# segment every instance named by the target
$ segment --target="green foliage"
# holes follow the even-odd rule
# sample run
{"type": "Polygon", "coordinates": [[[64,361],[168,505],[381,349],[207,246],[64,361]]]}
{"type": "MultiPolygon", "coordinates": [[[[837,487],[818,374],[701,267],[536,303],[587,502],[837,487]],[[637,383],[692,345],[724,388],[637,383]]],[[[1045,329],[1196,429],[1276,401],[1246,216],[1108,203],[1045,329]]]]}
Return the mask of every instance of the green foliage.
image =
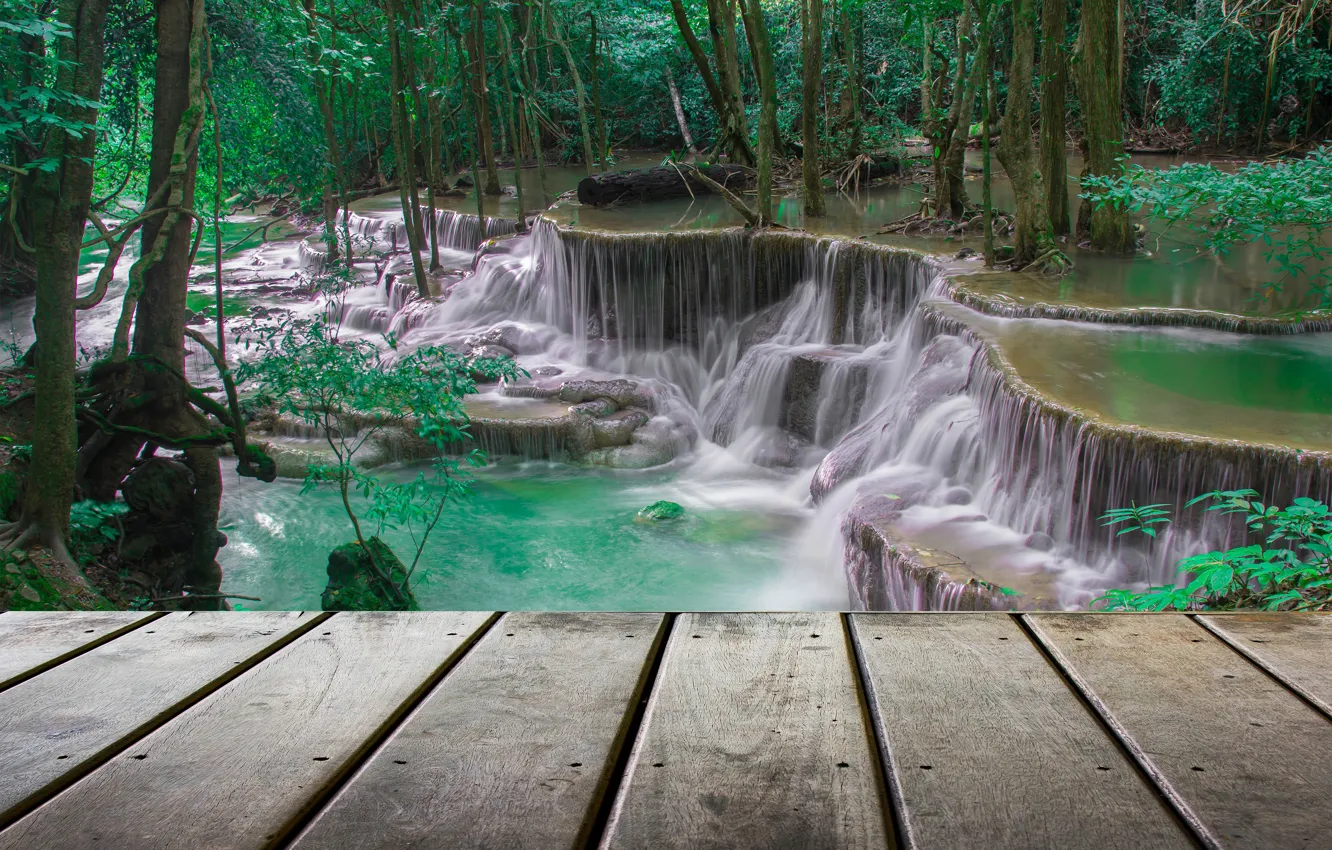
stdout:
{"type": "Polygon", "coordinates": [[[1324,503],[1308,498],[1299,498],[1283,509],[1257,501],[1259,494],[1251,490],[1209,492],[1189,502],[1188,506],[1210,501],[1207,511],[1241,515],[1250,533],[1261,540],[1241,547],[1196,555],[1180,560],[1176,570],[1191,577],[1184,586],[1164,585],[1140,593],[1116,588],[1097,600],[1110,610],[1162,611],[1167,610],[1230,610],[1248,608],[1268,610],[1324,610],[1332,607],[1332,513],[1324,503]]]}
{"type": "Polygon", "coordinates": [[[1116,537],[1130,532],[1139,531],[1154,538],[1157,532],[1153,526],[1170,522],[1169,513],[1165,510],[1166,504],[1139,506],[1132,504],[1129,508],[1111,509],[1101,517],[1104,526],[1124,524],[1126,526],[1117,532],[1116,537]]]}
{"type": "Polygon", "coordinates": [[[118,519],[129,511],[129,506],[122,502],[104,503],[90,500],[73,503],[70,514],[70,550],[82,561],[88,560],[100,547],[114,543],[119,539],[121,531],[118,519]]]}
{"type": "Polygon", "coordinates": [[[1209,164],[1186,164],[1162,170],[1130,166],[1122,177],[1088,178],[1086,188],[1103,188],[1105,193],[1081,195],[1100,203],[1118,203],[1165,224],[1167,229],[1178,226],[1200,235],[1207,250],[1225,255],[1235,247],[1257,241],[1265,246],[1264,256],[1273,269],[1267,288],[1272,294],[1291,284],[1308,286],[1307,307],[1332,310],[1332,246],[1326,238],[1332,223],[1332,147],[1324,146],[1302,158],[1265,163],[1249,163],[1230,173],[1209,164]]]}
{"type": "MultiPolygon", "coordinates": [[[[416,553],[400,582],[393,581],[404,594],[429,537],[449,503],[467,493],[466,468],[484,463],[484,455],[475,451],[460,459],[447,454],[466,440],[467,415],[461,399],[476,389],[473,374],[513,380],[519,375],[511,358],[471,360],[444,348],[430,347],[399,353],[391,336],[383,348],[365,339],[340,339],[337,327],[322,320],[288,320],[278,325],[257,327],[240,338],[256,355],[237,369],[237,379],[253,387],[256,405],[268,406],[313,428],[330,448],[334,463],[310,466],[302,492],[328,486],[338,491],[359,543],[364,546],[371,535],[361,520],[375,523],[376,535],[393,529],[409,537],[416,553]],[[409,430],[428,452],[431,470],[406,483],[388,483],[360,469],[355,462],[366,446],[390,430],[409,430]]],[[[388,571],[369,549],[370,557],[388,583],[388,571]]]]}

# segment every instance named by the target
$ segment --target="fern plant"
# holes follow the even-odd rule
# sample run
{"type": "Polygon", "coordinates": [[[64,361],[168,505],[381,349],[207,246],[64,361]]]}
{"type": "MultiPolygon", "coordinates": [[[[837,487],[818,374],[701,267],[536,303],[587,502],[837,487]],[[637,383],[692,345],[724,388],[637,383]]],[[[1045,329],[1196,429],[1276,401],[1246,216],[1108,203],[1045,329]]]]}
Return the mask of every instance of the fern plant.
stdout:
{"type": "MultiPolygon", "coordinates": [[[[1210,501],[1206,510],[1230,514],[1242,514],[1249,533],[1259,541],[1223,551],[1214,551],[1183,558],[1177,565],[1178,572],[1191,576],[1184,586],[1169,584],[1138,592],[1122,589],[1111,590],[1093,602],[1109,610],[1159,611],[1256,609],[1298,611],[1332,609],[1332,510],[1322,502],[1306,497],[1296,498],[1290,506],[1279,507],[1262,503],[1256,490],[1211,491],[1188,502],[1187,507],[1210,501]]],[[[1154,528],[1144,524],[1132,508],[1111,511],[1102,517],[1106,525],[1129,524],[1119,534],[1139,530],[1155,538],[1154,528]]],[[[1145,517],[1152,526],[1171,521],[1164,510],[1145,517]]]]}

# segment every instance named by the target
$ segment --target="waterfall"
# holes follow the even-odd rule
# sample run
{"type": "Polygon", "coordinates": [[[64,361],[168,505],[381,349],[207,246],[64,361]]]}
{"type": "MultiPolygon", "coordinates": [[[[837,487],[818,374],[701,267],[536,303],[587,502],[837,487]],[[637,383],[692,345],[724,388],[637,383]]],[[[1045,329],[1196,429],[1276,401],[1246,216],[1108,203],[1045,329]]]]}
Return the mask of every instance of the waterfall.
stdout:
{"type": "MultiPolygon", "coordinates": [[[[1179,507],[1193,495],[1213,489],[1251,485],[1275,500],[1301,494],[1328,497],[1327,459],[1323,455],[1106,425],[1026,387],[996,346],[972,329],[955,285],[924,256],[859,241],[842,241],[793,232],[710,231],[614,234],[567,228],[539,218],[531,234],[481,246],[468,273],[438,301],[418,301],[402,276],[369,301],[350,301],[343,319],[353,325],[386,325],[407,345],[444,344],[466,351],[482,343],[511,351],[534,377],[501,393],[511,398],[548,399],[565,381],[630,378],[650,394],[651,425],[637,432],[678,448],[664,453],[634,445],[643,466],[677,457],[678,486],[687,497],[784,505],[805,492],[798,521],[807,524],[796,558],[819,559],[816,574],[843,573],[851,602],[858,607],[978,609],[1081,606],[1107,587],[1171,581],[1180,556],[1235,543],[1243,526],[1213,513],[1173,524],[1150,546],[1100,526],[1098,517],[1110,507],[1162,502],[1179,507]]],[[[477,418],[476,439],[492,452],[559,459],[584,420],[573,414],[528,420],[477,418]]],[[[477,247],[493,225],[458,213],[440,213],[450,245],[477,247]]],[[[351,222],[379,239],[393,227],[362,225],[354,213],[351,222]]]]}

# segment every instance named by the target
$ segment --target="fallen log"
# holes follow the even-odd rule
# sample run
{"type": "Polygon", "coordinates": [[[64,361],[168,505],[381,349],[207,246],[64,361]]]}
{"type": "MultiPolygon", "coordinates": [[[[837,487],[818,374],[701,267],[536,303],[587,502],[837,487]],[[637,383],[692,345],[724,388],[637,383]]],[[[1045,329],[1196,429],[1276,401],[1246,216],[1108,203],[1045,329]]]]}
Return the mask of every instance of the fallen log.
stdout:
{"type": "MultiPolygon", "coordinates": [[[[693,171],[693,166],[679,168],[668,165],[639,170],[602,173],[585,178],[577,186],[577,198],[582,205],[603,206],[616,203],[648,201],[713,194],[713,189],[693,171]]],[[[702,165],[697,167],[708,178],[734,192],[749,188],[755,183],[752,170],[736,165],[702,165]]]]}

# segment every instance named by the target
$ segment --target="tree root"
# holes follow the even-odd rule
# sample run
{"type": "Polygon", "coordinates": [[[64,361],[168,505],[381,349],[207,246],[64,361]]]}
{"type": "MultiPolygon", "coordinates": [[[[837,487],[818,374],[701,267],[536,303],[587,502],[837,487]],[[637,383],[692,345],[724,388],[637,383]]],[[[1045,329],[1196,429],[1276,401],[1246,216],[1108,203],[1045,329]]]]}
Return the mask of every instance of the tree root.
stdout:
{"type": "Polygon", "coordinates": [[[1072,261],[1059,248],[1049,248],[1029,263],[1017,270],[1023,272],[1036,273],[1051,276],[1061,276],[1067,274],[1072,268],[1072,261]]]}

